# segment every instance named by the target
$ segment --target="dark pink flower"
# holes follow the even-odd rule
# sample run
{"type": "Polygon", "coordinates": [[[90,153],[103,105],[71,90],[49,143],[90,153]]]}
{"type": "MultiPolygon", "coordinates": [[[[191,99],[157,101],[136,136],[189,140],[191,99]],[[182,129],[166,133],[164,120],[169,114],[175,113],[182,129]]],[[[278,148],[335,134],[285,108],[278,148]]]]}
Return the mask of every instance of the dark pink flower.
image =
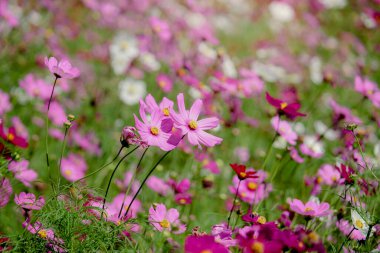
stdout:
{"type": "Polygon", "coordinates": [[[285,115],[289,118],[291,119],[295,119],[297,117],[301,116],[303,117],[307,115],[302,113],[301,114],[298,110],[300,109],[300,104],[298,103],[293,103],[289,104],[283,100],[277,99],[269,95],[268,91],[266,94],[266,98],[267,102],[277,109],[280,115],[285,115]]]}
{"type": "Polygon", "coordinates": [[[57,58],[51,57],[49,58],[45,57],[45,64],[47,68],[48,66],[49,71],[53,74],[58,78],[72,79],[77,77],[81,74],[78,68],[72,66],[70,62],[67,60],[62,60],[58,62],[57,58]]]}
{"type": "Polygon", "coordinates": [[[28,143],[26,139],[21,136],[21,135],[17,133],[15,126],[14,128],[13,126],[8,129],[7,134],[4,130],[2,121],[0,121],[0,137],[4,140],[12,144],[21,148],[26,148],[28,147],[28,143]]]}
{"type": "Polygon", "coordinates": [[[16,195],[14,200],[17,205],[25,209],[32,210],[41,210],[45,203],[45,200],[41,195],[37,200],[36,197],[33,193],[28,193],[22,192],[18,195],[16,195]]]}
{"type": "Polygon", "coordinates": [[[185,253],[229,253],[229,250],[223,245],[215,241],[215,237],[210,235],[206,235],[198,236],[192,235],[187,237],[185,243],[184,247],[185,253]]]}
{"type": "Polygon", "coordinates": [[[188,141],[193,145],[197,145],[200,147],[201,144],[210,147],[214,146],[221,143],[223,139],[212,135],[204,131],[212,129],[218,126],[219,122],[218,118],[214,117],[198,120],[199,115],[203,104],[202,100],[197,99],[192,106],[188,112],[185,107],[184,97],[181,92],[177,97],[179,113],[177,113],[173,110],[171,110],[171,116],[174,122],[175,127],[180,128],[182,135],[187,135],[188,141]]]}

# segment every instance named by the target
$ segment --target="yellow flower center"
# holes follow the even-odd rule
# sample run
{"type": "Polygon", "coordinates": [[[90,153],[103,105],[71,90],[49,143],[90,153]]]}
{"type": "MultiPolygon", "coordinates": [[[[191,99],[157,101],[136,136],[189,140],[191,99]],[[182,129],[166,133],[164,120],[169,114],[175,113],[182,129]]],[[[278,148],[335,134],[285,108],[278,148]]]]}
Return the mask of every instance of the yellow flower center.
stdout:
{"type": "Polygon", "coordinates": [[[43,229],[39,231],[38,234],[41,238],[46,238],[47,237],[47,233],[46,230],[43,229]]]}
{"type": "Polygon", "coordinates": [[[166,86],[166,82],[162,80],[158,82],[158,85],[163,88],[164,87],[166,86]]]}
{"type": "Polygon", "coordinates": [[[186,204],[186,199],[180,199],[179,202],[181,204],[186,204]]]}
{"type": "Polygon", "coordinates": [[[257,221],[257,222],[261,224],[265,224],[266,222],[266,218],[264,216],[260,216],[257,221]]]}
{"type": "Polygon", "coordinates": [[[318,184],[322,183],[323,179],[321,177],[317,177],[317,182],[318,184]]]}
{"type": "Polygon", "coordinates": [[[313,211],[313,208],[309,207],[306,207],[305,210],[306,212],[311,211],[313,211]]]}
{"type": "Polygon", "coordinates": [[[246,192],[242,192],[241,195],[242,197],[246,197],[247,195],[247,193],[246,192]]]}
{"type": "Polygon", "coordinates": [[[159,129],[156,127],[151,127],[150,130],[151,134],[157,136],[159,133],[159,129]]]}
{"type": "Polygon", "coordinates": [[[361,229],[365,226],[364,225],[360,220],[356,220],[355,223],[356,227],[360,229],[361,229]]]}
{"type": "Polygon", "coordinates": [[[121,44],[121,48],[124,50],[127,50],[129,46],[129,43],[127,41],[123,41],[121,44]]]}
{"type": "Polygon", "coordinates": [[[156,25],[155,24],[154,29],[157,33],[160,33],[161,29],[161,26],[160,25],[156,25]]]}
{"type": "Polygon", "coordinates": [[[258,242],[254,242],[251,247],[252,252],[255,253],[263,253],[264,251],[264,245],[262,243],[258,242]]]}
{"type": "Polygon", "coordinates": [[[281,110],[283,110],[289,105],[285,102],[282,102],[280,105],[281,110]]]}
{"type": "Polygon", "coordinates": [[[194,130],[197,129],[198,126],[196,121],[192,120],[191,120],[188,125],[190,129],[194,130]]]}
{"type": "Polygon", "coordinates": [[[15,138],[15,136],[11,133],[9,133],[7,137],[9,141],[13,141],[15,138]]]}
{"type": "Polygon", "coordinates": [[[309,238],[311,242],[316,243],[319,241],[319,235],[317,233],[313,232],[312,232],[308,234],[308,238],[309,238]]]}
{"type": "Polygon", "coordinates": [[[72,175],[72,171],[70,170],[65,170],[65,174],[68,176],[72,175]]]}
{"type": "Polygon", "coordinates": [[[165,219],[160,222],[159,223],[161,227],[165,228],[169,228],[170,226],[170,222],[167,220],[165,219]]]}
{"type": "Polygon", "coordinates": [[[244,178],[248,175],[244,172],[240,172],[239,175],[241,178],[244,178]]]}
{"type": "Polygon", "coordinates": [[[165,108],[163,109],[163,113],[165,116],[169,116],[170,112],[169,113],[169,108],[165,108]]]}
{"type": "Polygon", "coordinates": [[[182,68],[181,68],[177,70],[177,74],[181,77],[185,76],[187,73],[186,69],[182,68]]]}
{"type": "Polygon", "coordinates": [[[210,250],[203,250],[199,253],[214,253],[210,250]]]}
{"type": "Polygon", "coordinates": [[[247,186],[249,190],[252,190],[253,191],[257,189],[257,184],[253,182],[249,182],[247,186]]]}

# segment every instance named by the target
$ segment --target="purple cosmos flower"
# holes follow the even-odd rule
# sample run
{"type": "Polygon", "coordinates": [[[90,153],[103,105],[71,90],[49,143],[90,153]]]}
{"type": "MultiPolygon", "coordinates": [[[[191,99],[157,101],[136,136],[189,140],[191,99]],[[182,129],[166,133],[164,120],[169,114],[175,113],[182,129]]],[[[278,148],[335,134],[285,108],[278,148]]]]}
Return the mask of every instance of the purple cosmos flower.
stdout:
{"type": "Polygon", "coordinates": [[[16,195],[14,200],[17,205],[25,209],[32,210],[41,210],[45,203],[45,200],[41,195],[37,200],[36,197],[33,193],[28,193],[22,192],[18,195],[16,195]]]}
{"type": "Polygon", "coordinates": [[[179,214],[177,210],[173,208],[167,210],[165,205],[163,204],[157,204],[154,208],[154,206],[150,207],[149,212],[149,221],[159,232],[166,231],[172,232],[175,234],[179,234],[183,233],[186,229],[186,226],[180,222],[179,218],[179,214]]]}
{"type": "Polygon", "coordinates": [[[200,147],[201,143],[206,146],[211,147],[221,143],[223,139],[212,135],[204,131],[212,129],[218,126],[219,122],[218,118],[214,117],[198,120],[199,115],[203,104],[202,100],[197,99],[191,107],[189,111],[185,109],[184,97],[181,92],[177,97],[179,113],[176,113],[173,109],[171,112],[171,116],[174,122],[175,127],[181,130],[182,135],[187,135],[188,141],[193,145],[197,145],[200,147]]]}
{"type": "Polygon", "coordinates": [[[77,77],[81,74],[78,68],[72,66],[70,62],[67,60],[62,60],[58,62],[57,58],[51,57],[49,58],[45,57],[45,66],[48,67],[49,71],[57,77],[55,78],[59,78],[72,79],[77,77]]]}
{"type": "Polygon", "coordinates": [[[329,210],[330,206],[328,203],[324,202],[320,204],[317,203],[313,201],[309,201],[305,204],[301,201],[297,199],[294,199],[289,201],[290,209],[297,213],[305,216],[316,217],[320,217],[329,215],[332,212],[329,210]]]}

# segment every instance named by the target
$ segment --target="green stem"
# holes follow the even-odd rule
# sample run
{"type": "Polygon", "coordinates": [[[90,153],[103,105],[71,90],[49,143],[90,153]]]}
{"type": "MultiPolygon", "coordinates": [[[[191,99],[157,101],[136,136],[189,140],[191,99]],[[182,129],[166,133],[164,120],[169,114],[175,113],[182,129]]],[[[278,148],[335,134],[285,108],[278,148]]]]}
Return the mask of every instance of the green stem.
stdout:
{"type": "Polygon", "coordinates": [[[65,129],[64,138],[62,145],[60,157],[58,169],[58,176],[57,181],[58,183],[57,188],[59,192],[60,182],[60,173],[62,161],[63,156],[66,145],[68,132],[70,127],[65,125],[65,129]]]}
{"type": "Polygon", "coordinates": [[[49,120],[48,116],[50,108],[51,100],[52,102],[53,95],[58,78],[56,75],[54,82],[53,87],[48,104],[48,107],[46,115],[46,129],[45,144],[46,152],[45,152],[48,171],[49,180],[51,184],[52,189],[54,190],[51,174],[50,164],[49,157],[49,147],[48,143],[49,129],[49,120]]]}
{"type": "Polygon", "coordinates": [[[235,207],[235,203],[237,198],[240,185],[241,181],[240,179],[238,185],[234,198],[233,203],[233,204],[228,217],[227,222],[228,220],[227,228],[229,228],[229,227],[231,216],[235,207]]]}
{"type": "Polygon", "coordinates": [[[345,244],[349,239],[350,236],[355,229],[354,227],[347,236],[347,237],[340,247],[338,251],[338,253],[341,252],[341,251],[345,244]]]}
{"type": "Polygon", "coordinates": [[[359,150],[362,158],[365,164],[367,170],[370,170],[372,174],[376,179],[377,180],[379,180],[375,174],[374,173],[372,169],[370,168],[369,167],[366,160],[364,156],[364,153],[360,144],[359,139],[358,139],[356,134],[355,133],[353,129],[352,132],[359,147],[359,150]]]}
{"type": "Polygon", "coordinates": [[[136,193],[134,195],[127,209],[125,214],[124,214],[123,218],[127,217],[129,211],[134,201],[138,195],[149,177],[154,171],[156,168],[161,162],[172,150],[168,151],[157,161],[157,162],[151,169],[142,182],[136,193]]]}
{"type": "Polygon", "coordinates": [[[126,197],[129,193],[132,185],[134,181],[137,174],[137,171],[140,166],[141,163],[145,155],[149,148],[149,145],[144,151],[140,158],[138,163],[136,167],[132,178],[129,184],[126,192],[123,199],[123,202],[118,215],[118,218],[120,218],[121,214],[125,204],[126,197]]]}
{"type": "Polygon", "coordinates": [[[140,146],[138,146],[136,147],[121,158],[114,169],[108,182],[108,183],[105,195],[103,201],[101,217],[101,220],[103,217],[104,210],[106,199],[108,195],[109,190],[112,179],[118,168],[122,161],[137,149],[140,146]]]}

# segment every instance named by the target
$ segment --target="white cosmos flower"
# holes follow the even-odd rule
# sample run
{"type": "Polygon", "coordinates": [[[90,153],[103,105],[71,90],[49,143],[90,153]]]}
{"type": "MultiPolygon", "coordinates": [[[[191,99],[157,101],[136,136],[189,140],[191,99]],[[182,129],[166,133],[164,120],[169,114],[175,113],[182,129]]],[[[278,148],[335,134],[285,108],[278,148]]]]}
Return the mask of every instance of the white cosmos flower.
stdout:
{"type": "Polygon", "coordinates": [[[224,55],[223,57],[223,61],[221,66],[224,74],[229,77],[234,78],[237,76],[237,71],[235,65],[231,59],[228,55],[224,55]]]}
{"type": "Polygon", "coordinates": [[[120,98],[125,104],[129,105],[133,105],[138,103],[140,99],[141,99],[145,96],[146,92],[146,85],[143,81],[130,78],[127,78],[119,83],[119,94],[120,98]]]}
{"type": "Polygon", "coordinates": [[[271,15],[275,20],[282,23],[291,21],[294,17],[294,11],[292,7],[288,4],[284,2],[276,1],[272,1],[274,2],[271,2],[268,8],[271,15]]]}
{"type": "Polygon", "coordinates": [[[134,59],[138,56],[139,52],[137,40],[132,36],[126,33],[122,33],[117,35],[116,35],[110,47],[111,65],[116,75],[117,74],[122,74],[129,66],[133,59],[134,59]]]}
{"type": "Polygon", "coordinates": [[[204,42],[202,42],[198,44],[198,50],[201,54],[210,59],[215,60],[217,56],[217,53],[215,49],[211,47],[208,43],[204,42]]]}
{"type": "Polygon", "coordinates": [[[309,68],[310,74],[310,78],[312,81],[314,83],[318,85],[323,81],[322,64],[321,60],[320,58],[315,56],[316,57],[311,58],[309,68]]]}
{"type": "Polygon", "coordinates": [[[346,0],[319,0],[319,2],[323,4],[325,8],[331,9],[332,8],[342,8],[346,6],[347,2],[346,0]]]}
{"type": "Polygon", "coordinates": [[[159,62],[157,60],[154,55],[148,52],[144,52],[146,53],[142,53],[139,58],[143,65],[144,65],[148,68],[153,71],[157,71],[159,70],[161,66],[159,62]]]}
{"type": "Polygon", "coordinates": [[[364,236],[367,236],[369,228],[369,226],[365,220],[363,218],[356,210],[352,209],[351,210],[351,216],[352,222],[354,227],[360,231],[364,236]]]}

